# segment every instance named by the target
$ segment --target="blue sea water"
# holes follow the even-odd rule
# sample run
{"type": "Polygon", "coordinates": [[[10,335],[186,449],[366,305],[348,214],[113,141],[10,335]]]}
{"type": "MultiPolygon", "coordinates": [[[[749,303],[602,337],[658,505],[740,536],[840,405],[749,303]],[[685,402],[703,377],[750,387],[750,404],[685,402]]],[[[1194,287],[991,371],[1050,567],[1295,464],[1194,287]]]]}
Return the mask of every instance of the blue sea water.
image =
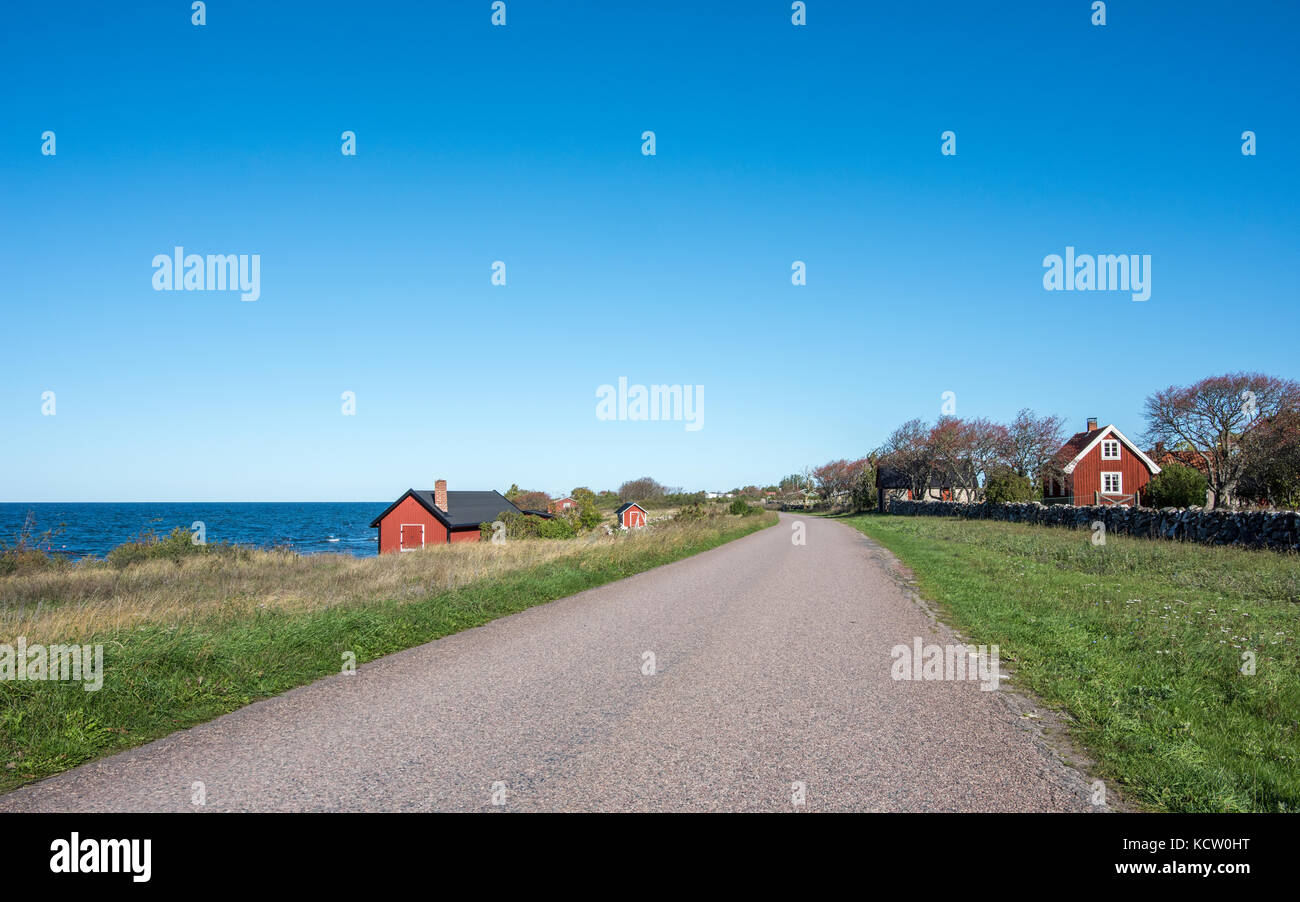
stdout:
{"type": "Polygon", "coordinates": [[[301,553],[331,552],[373,557],[377,552],[377,531],[368,524],[392,502],[356,503],[156,503],[130,503],[0,503],[0,541],[11,544],[31,511],[34,532],[57,531],[49,550],[76,556],[104,557],[112,548],[136,538],[142,531],[151,530],[161,536],[178,526],[189,530],[196,521],[204,523],[207,543],[224,542],[262,547],[285,546],[301,553]]]}

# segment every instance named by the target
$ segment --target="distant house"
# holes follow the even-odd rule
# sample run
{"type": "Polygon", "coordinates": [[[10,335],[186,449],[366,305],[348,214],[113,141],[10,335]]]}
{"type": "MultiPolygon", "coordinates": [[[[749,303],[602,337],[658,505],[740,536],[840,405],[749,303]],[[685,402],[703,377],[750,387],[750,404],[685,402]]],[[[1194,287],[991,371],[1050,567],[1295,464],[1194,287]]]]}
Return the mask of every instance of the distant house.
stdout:
{"type": "Polygon", "coordinates": [[[576,509],[578,508],[578,504],[572,497],[565,497],[551,501],[548,507],[548,511],[553,514],[576,509]]]}
{"type": "Polygon", "coordinates": [[[433,491],[409,489],[371,523],[371,528],[379,528],[378,549],[380,554],[418,550],[426,546],[456,542],[476,542],[480,540],[480,523],[493,521],[503,512],[522,512],[497,491],[447,491],[445,480],[438,480],[433,491]]]}
{"type": "Polygon", "coordinates": [[[619,507],[615,512],[619,525],[624,528],[633,528],[645,526],[647,521],[647,511],[636,503],[628,502],[619,507]]]}
{"type": "Polygon", "coordinates": [[[1044,503],[1134,506],[1140,503],[1141,492],[1150,480],[1161,471],[1161,467],[1112,424],[1099,428],[1097,418],[1088,418],[1086,429],[1072,436],[1058,452],[1044,474],[1044,503]]]}
{"type": "Polygon", "coordinates": [[[878,498],[878,510],[884,514],[889,501],[898,500],[957,501],[968,502],[972,500],[969,490],[956,484],[948,470],[941,467],[934,467],[920,498],[915,498],[910,477],[902,468],[890,464],[883,459],[876,469],[876,486],[878,498]]]}

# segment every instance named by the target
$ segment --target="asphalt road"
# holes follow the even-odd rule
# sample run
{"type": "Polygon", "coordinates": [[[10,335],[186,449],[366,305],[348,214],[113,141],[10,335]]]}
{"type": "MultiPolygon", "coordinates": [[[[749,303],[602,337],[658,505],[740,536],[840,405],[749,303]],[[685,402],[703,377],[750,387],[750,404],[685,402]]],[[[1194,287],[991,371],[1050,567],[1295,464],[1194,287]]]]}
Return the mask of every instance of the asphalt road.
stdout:
{"type": "Polygon", "coordinates": [[[971,681],[902,681],[891,678],[892,647],[902,644],[956,641],[915,602],[893,574],[888,553],[845,524],[805,517],[806,545],[793,545],[791,514],[780,525],[703,554],[363,665],[352,676],[335,676],[0,797],[0,811],[420,811],[441,810],[930,811],[1093,810],[1086,780],[1051,750],[1011,684],[990,693],[971,681]],[[645,651],[654,653],[655,674],[643,674],[645,651]],[[194,804],[196,780],[204,785],[205,805],[194,804]],[[803,784],[804,804],[795,805],[796,783],[803,784]]]}

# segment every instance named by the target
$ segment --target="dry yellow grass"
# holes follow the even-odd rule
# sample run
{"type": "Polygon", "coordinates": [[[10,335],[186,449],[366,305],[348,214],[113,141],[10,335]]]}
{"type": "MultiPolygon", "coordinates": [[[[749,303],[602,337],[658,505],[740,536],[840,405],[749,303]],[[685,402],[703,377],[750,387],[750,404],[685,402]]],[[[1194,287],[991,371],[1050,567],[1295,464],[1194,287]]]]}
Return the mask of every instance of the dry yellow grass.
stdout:
{"type": "Polygon", "coordinates": [[[146,624],[174,626],[200,618],[244,616],[262,607],[300,613],[350,603],[410,600],[565,557],[619,555],[633,543],[661,543],[665,549],[687,543],[740,519],[722,516],[711,523],[661,524],[641,534],[608,536],[594,535],[571,540],[515,540],[499,545],[480,543],[437,546],[415,552],[366,558],[329,554],[301,555],[280,551],[250,551],[235,555],[210,555],[144,561],[119,570],[102,561],[0,577],[0,644],[22,635],[31,643],[45,640],[72,641],[98,633],[135,628],[146,624]]]}

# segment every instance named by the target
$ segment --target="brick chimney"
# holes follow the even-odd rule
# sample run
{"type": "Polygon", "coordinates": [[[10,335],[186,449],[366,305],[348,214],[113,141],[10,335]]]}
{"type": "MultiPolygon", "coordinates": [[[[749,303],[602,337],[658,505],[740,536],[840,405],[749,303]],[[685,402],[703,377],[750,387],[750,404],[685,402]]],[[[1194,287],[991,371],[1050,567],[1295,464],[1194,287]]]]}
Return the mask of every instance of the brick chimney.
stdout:
{"type": "Polygon", "coordinates": [[[445,479],[436,480],[435,487],[435,502],[438,508],[444,512],[448,512],[447,483],[445,479]]]}
{"type": "Polygon", "coordinates": [[[1087,420],[1087,431],[1092,431],[1098,429],[1098,421],[1096,417],[1089,417],[1087,420]]]}

